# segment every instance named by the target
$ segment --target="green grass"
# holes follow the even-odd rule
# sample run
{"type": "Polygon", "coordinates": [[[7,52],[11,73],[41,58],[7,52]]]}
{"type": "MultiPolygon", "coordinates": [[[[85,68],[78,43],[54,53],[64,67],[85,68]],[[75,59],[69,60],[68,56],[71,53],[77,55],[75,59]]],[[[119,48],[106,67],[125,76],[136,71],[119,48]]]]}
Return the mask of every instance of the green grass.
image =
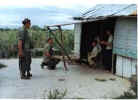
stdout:
{"type": "Polygon", "coordinates": [[[6,67],[7,66],[1,63],[0,64],[0,69],[3,68],[4,68],[6,67]]]}
{"type": "Polygon", "coordinates": [[[115,78],[110,78],[109,80],[113,81],[117,80],[115,78]]]}
{"type": "Polygon", "coordinates": [[[128,92],[124,92],[124,94],[114,99],[136,99],[137,97],[138,96],[131,94],[133,93],[128,92]]]}
{"type": "MultiPolygon", "coordinates": [[[[18,31],[20,30],[16,29],[17,30],[13,29],[0,29],[0,51],[4,51],[8,53],[9,56],[7,57],[17,57],[17,45],[18,39],[17,41],[18,31]]],[[[32,36],[32,43],[34,48],[43,48],[46,43],[48,43],[45,41],[49,38],[50,34],[48,31],[38,27],[39,26],[35,26],[29,30],[29,32],[32,36]]],[[[74,31],[72,30],[63,30],[63,34],[64,46],[65,47],[67,52],[70,54],[74,47],[74,31]]],[[[61,35],[57,29],[55,32],[56,37],[59,41],[60,43],[61,41],[61,35]]],[[[55,49],[59,49],[61,51],[59,46],[54,40],[54,47],[55,49]]],[[[43,55],[39,52],[35,55],[38,56],[36,55],[41,56],[43,55]]]]}
{"type": "Polygon", "coordinates": [[[50,90],[48,96],[47,94],[48,99],[62,99],[66,96],[67,92],[67,89],[66,89],[62,92],[57,89],[52,90],[54,91],[50,90]]]}
{"type": "Polygon", "coordinates": [[[115,99],[136,99],[137,98],[137,81],[134,82],[135,84],[133,84],[131,83],[131,86],[130,89],[127,92],[124,92],[124,94],[120,96],[115,98],[115,99]],[[133,92],[130,91],[133,91],[133,92]],[[133,93],[134,92],[134,93],[133,93]]]}
{"type": "Polygon", "coordinates": [[[76,98],[72,98],[75,99],[84,99],[86,98],[78,97],[76,98]]]}
{"type": "Polygon", "coordinates": [[[104,82],[108,80],[105,79],[95,78],[96,81],[99,81],[104,82]]]}

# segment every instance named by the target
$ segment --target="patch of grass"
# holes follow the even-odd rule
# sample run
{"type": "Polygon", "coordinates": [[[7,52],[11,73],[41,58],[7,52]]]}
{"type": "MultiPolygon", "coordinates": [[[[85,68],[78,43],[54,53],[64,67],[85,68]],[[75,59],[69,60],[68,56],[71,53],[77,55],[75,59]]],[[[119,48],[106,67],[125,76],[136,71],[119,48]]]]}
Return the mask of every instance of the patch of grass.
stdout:
{"type": "Polygon", "coordinates": [[[7,66],[1,63],[0,64],[0,69],[6,67],[7,67],[7,66]]]}
{"type": "Polygon", "coordinates": [[[137,97],[137,82],[135,78],[135,81],[132,82],[131,78],[130,81],[131,79],[131,85],[130,89],[126,92],[124,92],[124,94],[114,99],[136,99],[137,97]]]}
{"type": "Polygon", "coordinates": [[[84,99],[86,98],[78,97],[76,98],[74,99],[84,99]]]}
{"type": "Polygon", "coordinates": [[[48,99],[62,99],[66,96],[67,92],[67,89],[66,89],[62,92],[57,89],[54,89],[52,92],[50,89],[48,96],[47,94],[48,99]]]}
{"type": "Polygon", "coordinates": [[[128,92],[124,92],[124,94],[114,99],[136,99],[137,97],[137,96],[127,91],[128,92]]]}
{"type": "Polygon", "coordinates": [[[117,80],[115,78],[110,78],[109,80],[113,81],[117,80]]]}
{"type": "Polygon", "coordinates": [[[100,81],[103,82],[108,81],[106,79],[102,78],[95,78],[96,81],[100,81]]]}
{"type": "Polygon", "coordinates": [[[46,99],[45,95],[47,91],[46,88],[43,93],[43,98],[41,99],[46,99]]]}
{"type": "Polygon", "coordinates": [[[59,79],[57,80],[59,81],[65,81],[65,79],[63,78],[59,79]]]}
{"type": "Polygon", "coordinates": [[[132,77],[130,79],[131,84],[131,88],[137,95],[137,76],[136,75],[132,75],[132,77]]]}

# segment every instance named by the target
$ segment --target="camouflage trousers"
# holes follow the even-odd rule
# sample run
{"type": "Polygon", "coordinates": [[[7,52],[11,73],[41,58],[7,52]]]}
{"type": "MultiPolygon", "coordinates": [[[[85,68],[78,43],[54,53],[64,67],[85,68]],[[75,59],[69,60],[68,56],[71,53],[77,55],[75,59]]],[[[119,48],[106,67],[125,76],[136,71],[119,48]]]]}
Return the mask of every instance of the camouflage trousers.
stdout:
{"type": "Polygon", "coordinates": [[[24,76],[26,72],[29,73],[31,69],[31,60],[32,62],[31,57],[31,52],[29,51],[27,51],[23,53],[23,57],[19,57],[19,68],[21,77],[23,74],[24,76]]]}

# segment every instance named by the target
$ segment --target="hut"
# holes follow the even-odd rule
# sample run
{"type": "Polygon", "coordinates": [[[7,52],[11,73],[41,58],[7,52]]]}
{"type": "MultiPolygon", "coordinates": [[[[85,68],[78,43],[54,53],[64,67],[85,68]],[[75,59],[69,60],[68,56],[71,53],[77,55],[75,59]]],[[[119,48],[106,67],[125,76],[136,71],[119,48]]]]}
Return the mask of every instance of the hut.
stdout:
{"type": "Polygon", "coordinates": [[[75,22],[76,21],[80,21],[79,23],[75,23],[74,26],[75,37],[74,50],[75,55],[79,56],[80,60],[88,61],[87,60],[88,58],[89,46],[91,42],[94,38],[97,35],[101,37],[101,39],[104,39],[104,33],[106,29],[110,29],[113,34],[113,44],[112,59],[113,57],[112,64],[112,72],[117,75],[119,76],[126,77],[130,78],[132,74],[136,74],[137,66],[137,9],[136,4],[99,4],[94,7],[81,15],[81,16],[74,17],[75,22]]]}

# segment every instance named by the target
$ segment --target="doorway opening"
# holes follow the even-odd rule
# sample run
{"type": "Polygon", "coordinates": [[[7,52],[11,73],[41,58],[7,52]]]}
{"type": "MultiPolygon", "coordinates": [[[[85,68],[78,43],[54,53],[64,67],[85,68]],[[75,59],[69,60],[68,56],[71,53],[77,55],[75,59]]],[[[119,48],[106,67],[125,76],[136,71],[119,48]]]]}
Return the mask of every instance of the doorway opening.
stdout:
{"type": "MultiPolygon", "coordinates": [[[[81,62],[89,63],[88,62],[88,53],[91,52],[92,49],[91,44],[93,40],[94,42],[95,37],[97,37],[97,35],[102,42],[103,40],[106,41],[108,40],[108,36],[106,35],[105,34],[106,30],[111,30],[109,31],[113,34],[111,35],[114,36],[114,30],[115,26],[116,18],[110,18],[105,20],[100,20],[92,22],[82,23],[81,37],[80,50],[80,58],[81,62]]],[[[115,58],[116,58],[114,54],[114,58],[111,62],[108,63],[112,63],[112,65],[113,73],[115,73],[115,63],[116,59],[115,58]]],[[[103,59],[105,58],[103,53],[102,52],[100,57],[100,58],[98,62],[102,64],[103,66],[103,59]]],[[[101,45],[102,49],[102,51],[105,49],[105,46],[101,45]]]]}

